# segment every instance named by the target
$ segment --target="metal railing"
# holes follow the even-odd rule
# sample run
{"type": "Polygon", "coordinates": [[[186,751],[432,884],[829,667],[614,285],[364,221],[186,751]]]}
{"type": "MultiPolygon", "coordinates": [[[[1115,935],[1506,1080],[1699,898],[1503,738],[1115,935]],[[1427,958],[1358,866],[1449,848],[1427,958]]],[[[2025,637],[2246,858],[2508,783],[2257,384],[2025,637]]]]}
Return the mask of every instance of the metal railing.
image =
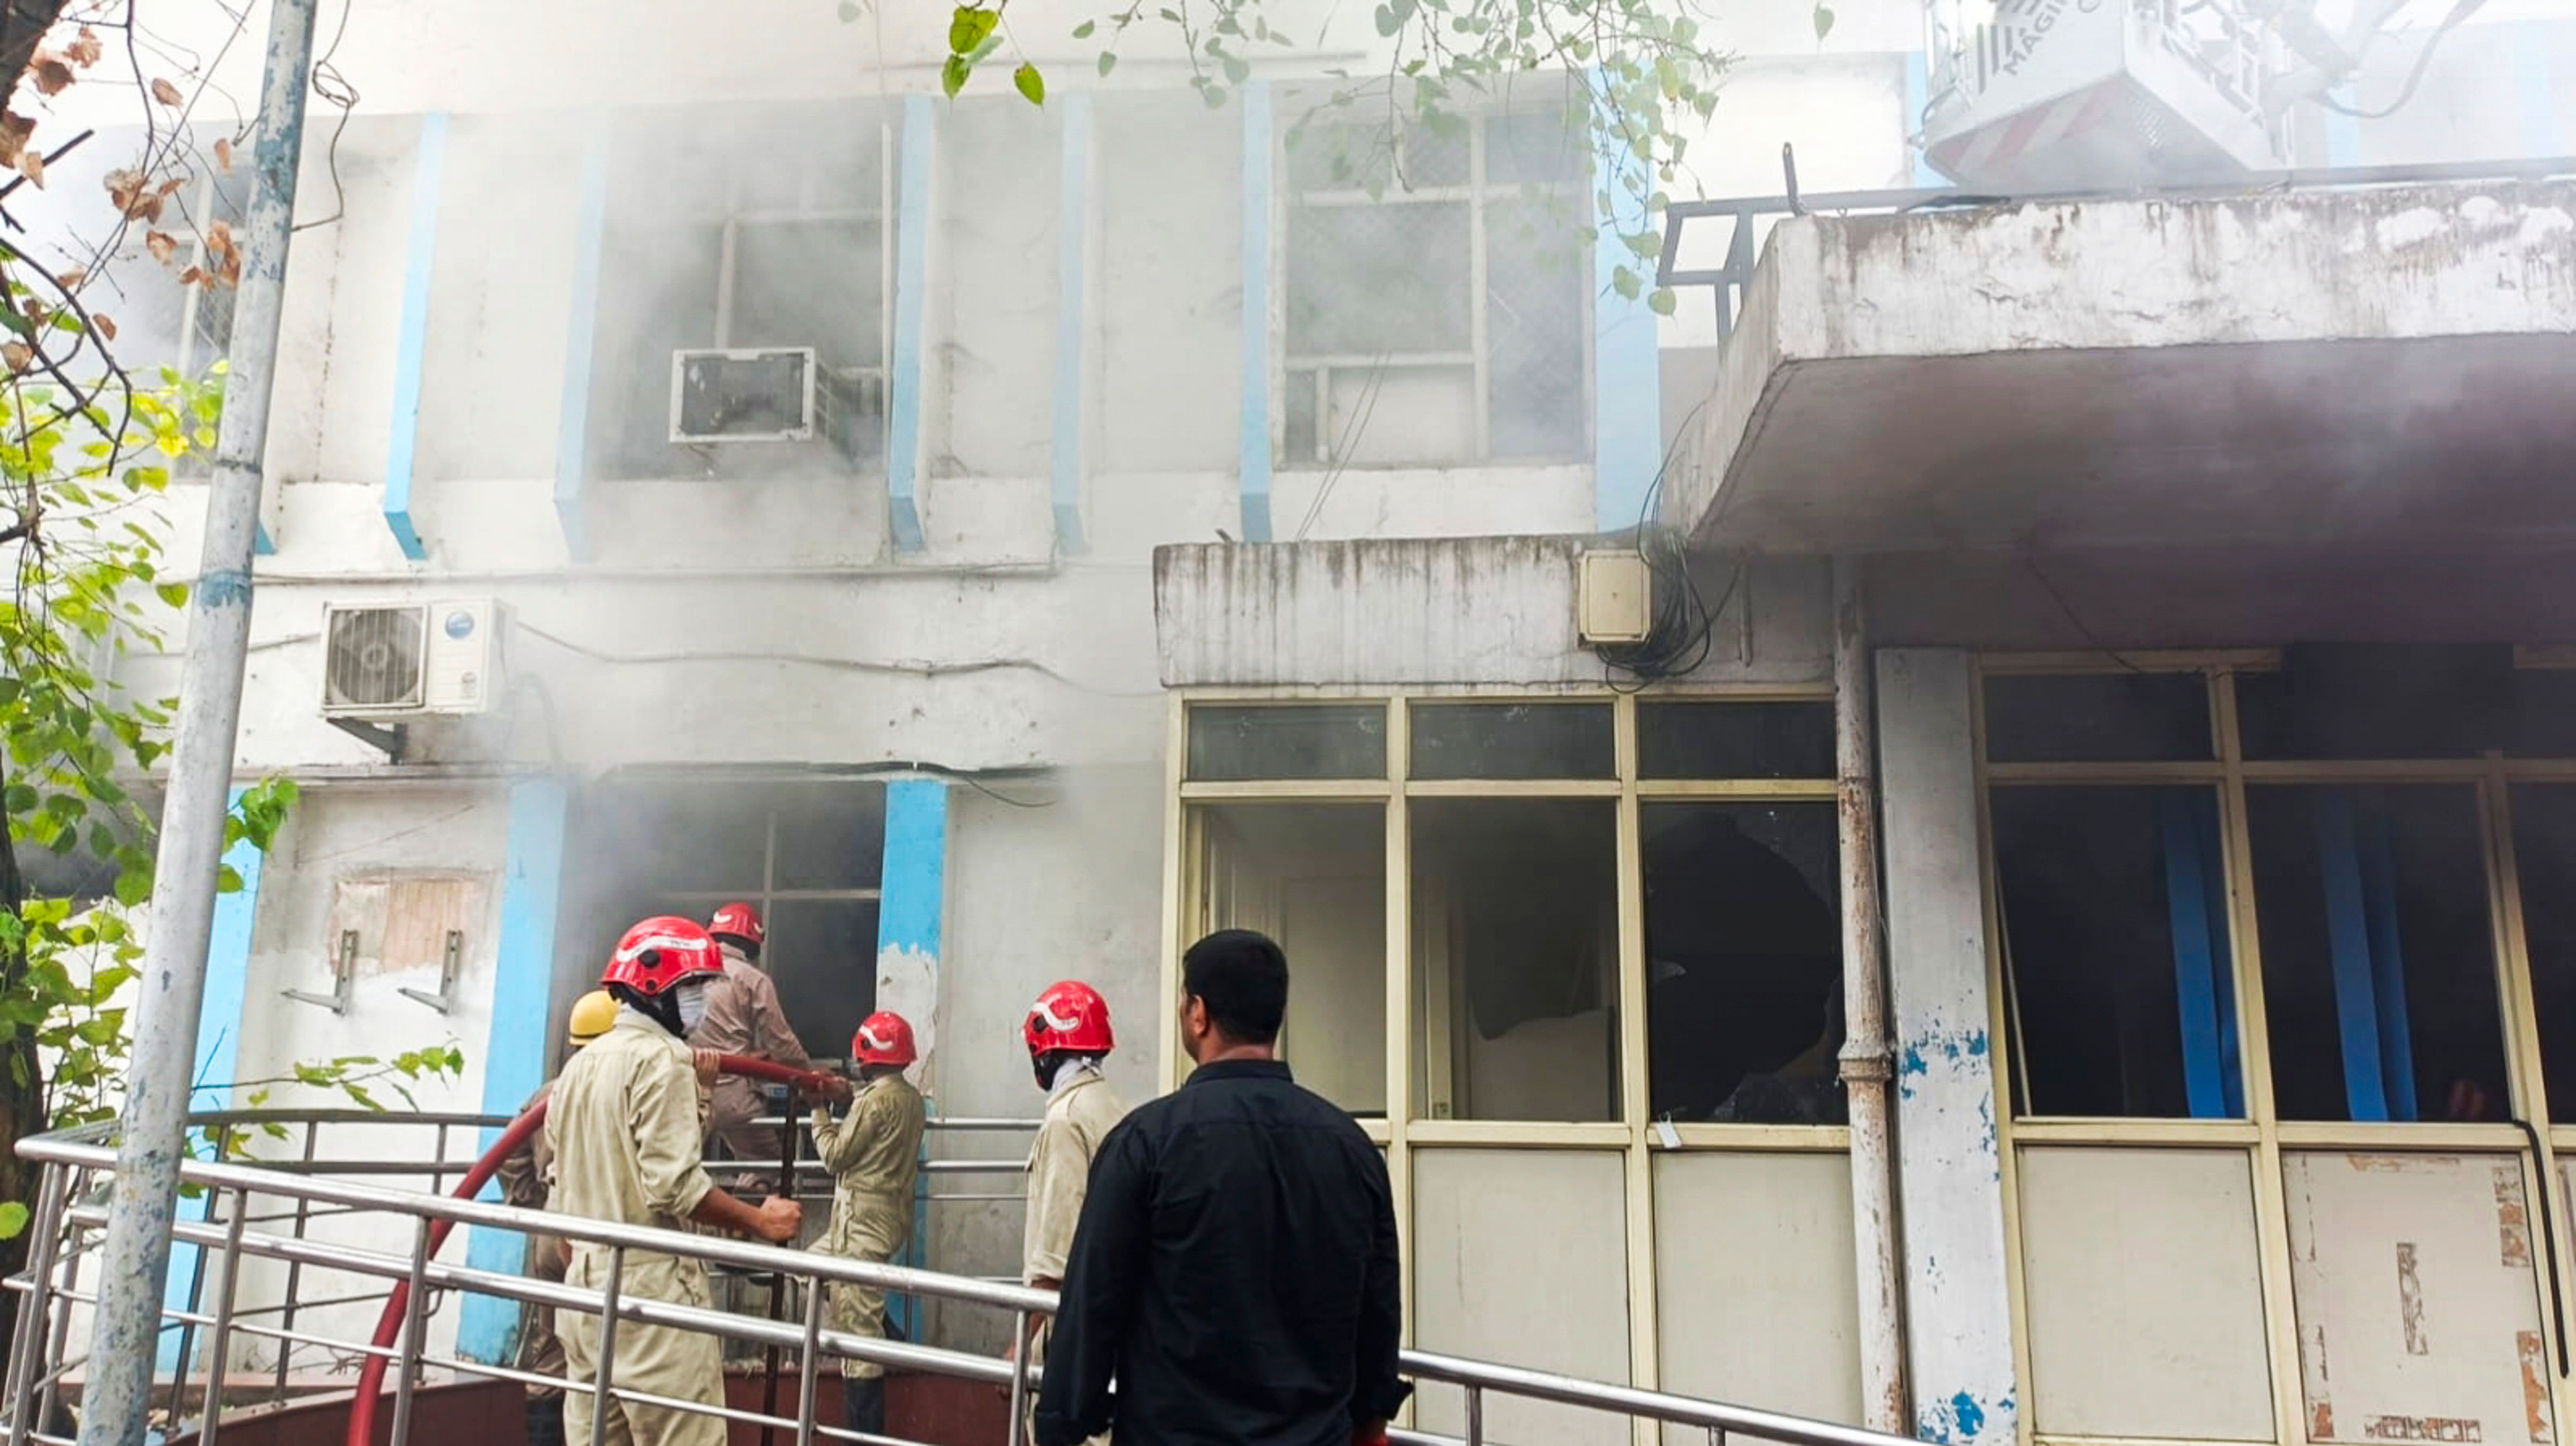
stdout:
{"type": "MultiPolygon", "coordinates": [[[[296,1347],[325,1350],[344,1362],[383,1357],[395,1381],[389,1414],[393,1446],[409,1446],[421,1388],[480,1379],[689,1411],[787,1434],[800,1446],[823,1440],[898,1446],[893,1438],[860,1436],[816,1420],[823,1363],[850,1359],[997,1387],[1009,1400],[1008,1446],[1018,1446],[1034,1373],[1028,1362],[913,1342],[860,1337],[825,1328],[825,1287],[847,1284],[967,1306],[1007,1318],[1014,1341],[1055,1304],[1051,1292],[897,1266],[880,1266],[706,1235],[632,1227],[388,1187],[377,1180],[406,1174],[431,1180],[462,1175],[461,1161],[323,1158],[315,1144],[330,1126],[429,1127],[445,1138],[476,1117],[228,1112],[195,1121],[210,1134],[303,1135],[296,1157],[277,1161],[192,1160],[181,1171],[206,1207],[201,1219],[179,1221],[173,1239],[199,1252],[196,1288],[164,1311],[165,1328],[207,1332],[206,1366],[190,1412],[191,1346],[184,1344],[168,1382],[165,1439],[192,1432],[200,1446],[215,1446],[227,1415],[242,1414],[228,1367],[238,1342],[267,1341],[280,1351],[272,1406],[294,1400],[281,1364],[296,1347]],[[796,1382],[792,1415],[672,1400],[614,1384],[615,1333],[622,1322],[678,1328],[791,1352],[796,1382]],[[599,1368],[592,1380],[563,1380],[430,1348],[434,1296],[462,1291],[600,1317],[599,1368]],[[622,1288],[626,1260],[638,1252],[680,1257],[791,1282],[802,1299],[794,1320],[775,1320],[634,1296],[622,1288]],[[428,1250],[432,1226],[439,1221],[567,1239],[608,1252],[604,1286],[591,1289],[435,1259],[428,1250]],[[336,1306],[377,1303],[397,1281],[411,1286],[402,1332],[390,1347],[312,1317],[336,1306]],[[284,1264],[289,1288],[274,1302],[244,1302],[245,1264],[284,1264]],[[381,1291],[298,1301],[305,1271],[378,1282],[381,1291]],[[360,1220],[383,1237],[373,1246],[321,1239],[311,1229],[324,1219],[360,1220]]],[[[83,1362],[69,1353],[75,1308],[95,1303],[96,1288],[82,1279],[103,1229],[114,1160],[112,1124],[23,1140],[19,1153],[42,1169],[25,1270],[4,1282],[21,1300],[0,1409],[0,1441],[69,1446],[71,1438],[48,1430],[83,1362]]],[[[1797,1446],[1910,1446],[1904,1438],[1772,1412],[1433,1354],[1406,1352],[1402,1370],[1416,1382],[1451,1386],[1463,1393],[1464,1438],[1401,1428],[1390,1435],[1401,1446],[1485,1446],[1488,1400],[1512,1397],[1703,1430],[1713,1446],[1735,1431],[1797,1446]]]]}

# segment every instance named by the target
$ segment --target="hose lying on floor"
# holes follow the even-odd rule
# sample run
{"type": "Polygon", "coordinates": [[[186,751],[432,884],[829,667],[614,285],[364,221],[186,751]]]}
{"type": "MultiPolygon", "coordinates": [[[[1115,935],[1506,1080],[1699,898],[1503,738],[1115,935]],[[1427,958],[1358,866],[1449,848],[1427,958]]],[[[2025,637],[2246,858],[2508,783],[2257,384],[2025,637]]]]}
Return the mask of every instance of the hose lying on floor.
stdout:
{"type": "MultiPolygon", "coordinates": [[[[472,1199],[491,1180],[501,1163],[523,1146],[544,1122],[548,1101],[541,1100],[509,1125],[450,1193],[457,1199],[472,1199]]],[[[362,1364],[345,1439],[347,1446],[374,1446],[376,1412],[381,1396],[388,1357],[371,1353],[362,1364]]],[[[825,1073],[794,1069],[765,1060],[729,1055],[720,1057],[719,1072],[789,1085],[810,1094],[822,1092],[835,1077],[825,1073]]],[[[395,1345],[408,1305],[409,1281],[396,1282],[382,1313],[370,1345],[380,1351],[395,1345]]],[[[442,1219],[431,1222],[427,1245],[428,1256],[434,1257],[456,1222],[442,1219]]]]}

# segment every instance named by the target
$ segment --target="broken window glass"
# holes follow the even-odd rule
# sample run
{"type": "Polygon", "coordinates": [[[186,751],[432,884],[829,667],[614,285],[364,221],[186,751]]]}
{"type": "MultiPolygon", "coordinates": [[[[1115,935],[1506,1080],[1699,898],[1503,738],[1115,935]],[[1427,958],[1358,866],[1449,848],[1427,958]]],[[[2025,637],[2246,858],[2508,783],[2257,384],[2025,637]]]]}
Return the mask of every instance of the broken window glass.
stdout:
{"type": "Polygon", "coordinates": [[[1846,1116],[1836,1063],[1843,1038],[1837,818],[1831,803],[1690,803],[1649,803],[1641,809],[1650,1110],[1656,1119],[1781,1124],[1840,1124],[1846,1116]]]}
{"type": "Polygon", "coordinates": [[[1616,803],[1607,799],[1440,799],[1417,799],[1411,806],[1416,1103],[1428,1119],[1610,1121],[1620,1118],[1617,1009],[1616,803]]]}
{"type": "Polygon", "coordinates": [[[2253,785],[2245,791],[2277,1112],[2284,1119],[2333,1121],[2502,1120],[2510,1115],[2481,820],[2475,788],[2467,785],[2253,785]]]}
{"type": "Polygon", "coordinates": [[[2008,787],[1992,790],[1990,811],[2007,1011],[2019,1113],[2043,1116],[2235,1118],[2245,1115],[2238,1023],[2216,791],[2208,787],[2008,787]]]}

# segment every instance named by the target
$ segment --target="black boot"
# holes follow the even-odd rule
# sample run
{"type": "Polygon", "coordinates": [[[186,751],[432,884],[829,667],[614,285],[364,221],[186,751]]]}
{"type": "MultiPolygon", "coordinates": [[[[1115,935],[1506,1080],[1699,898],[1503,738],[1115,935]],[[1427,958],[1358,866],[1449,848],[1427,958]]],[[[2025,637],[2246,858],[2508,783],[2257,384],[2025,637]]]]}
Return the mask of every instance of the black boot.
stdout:
{"type": "Polygon", "coordinates": [[[851,1431],[873,1437],[884,1437],[886,1420],[885,1399],[885,1382],[883,1378],[861,1378],[844,1376],[843,1383],[845,1426],[851,1431]]]}
{"type": "Polygon", "coordinates": [[[559,1393],[543,1398],[529,1398],[525,1407],[526,1432],[529,1446],[566,1446],[564,1418],[564,1396],[559,1393]]]}

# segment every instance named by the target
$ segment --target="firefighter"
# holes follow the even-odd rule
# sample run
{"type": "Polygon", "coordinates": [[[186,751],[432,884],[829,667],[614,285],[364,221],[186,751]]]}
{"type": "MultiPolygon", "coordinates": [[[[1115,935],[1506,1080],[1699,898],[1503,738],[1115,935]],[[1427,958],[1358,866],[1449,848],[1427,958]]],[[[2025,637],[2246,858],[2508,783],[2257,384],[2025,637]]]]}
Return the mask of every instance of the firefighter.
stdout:
{"type": "MultiPolygon", "coordinates": [[[[548,1205],[547,1177],[552,1154],[542,1125],[497,1168],[506,1204],[540,1211],[548,1205]]],[[[559,1380],[565,1375],[564,1353],[554,1328],[554,1309],[531,1302],[522,1308],[517,1366],[522,1371],[559,1380]]],[[[527,1436],[531,1446],[564,1446],[562,1385],[529,1385],[526,1389],[527,1436]]],[[[576,1002],[569,1016],[567,1050],[575,1054],[608,1030],[614,1020],[618,1002],[604,990],[591,991],[576,1002]]],[[[526,1241],[526,1273],[536,1280],[559,1283],[564,1279],[565,1261],[561,1242],[551,1237],[533,1236],[526,1241]]],[[[524,1114],[548,1100],[555,1084],[551,1079],[537,1089],[520,1112],[524,1114]]]]}
{"type": "MultiPolygon", "coordinates": [[[[884,1265],[906,1246],[913,1226],[915,1185],[926,1112],[924,1101],[903,1073],[917,1058],[912,1028],[902,1016],[881,1010],[865,1019],[851,1040],[851,1057],[860,1082],[845,1117],[835,1121],[827,1106],[817,1104],[811,1128],[820,1159],[835,1179],[831,1221],[813,1248],[820,1253],[884,1265]]],[[[851,1431],[882,1437],[885,1427],[884,1368],[878,1363],[845,1358],[842,1362],[845,1422],[851,1431]]],[[[834,1329],[861,1337],[886,1338],[885,1292],[875,1287],[835,1284],[829,1292],[834,1329]]]]}
{"type": "MultiPolygon", "coordinates": [[[[704,1020],[690,1031],[689,1044],[723,1054],[764,1059],[795,1069],[810,1069],[811,1060],[785,1018],[774,982],[758,965],[766,933],[759,913],[750,903],[734,902],[717,909],[706,927],[723,951],[723,975],[709,990],[704,1020]]],[[[764,1094],[747,1079],[728,1075],[717,1078],[711,1097],[711,1129],[737,1161],[776,1161],[784,1154],[782,1138],[751,1123],[763,1113],[764,1094]]],[[[767,1175],[736,1175],[732,1187],[745,1193],[765,1190],[771,1183],[767,1175]]]]}
{"type": "MultiPolygon", "coordinates": [[[[1101,1143],[1127,1110],[1102,1075],[1102,1062],[1115,1046],[1107,1002],[1094,988],[1078,981],[1063,981],[1040,993],[1024,1023],[1023,1033],[1038,1087],[1048,1093],[1044,1116],[1027,1164],[1022,1281],[1033,1288],[1059,1290],[1085,1199],[1092,1161],[1101,1143]]],[[[1044,1361],[1047,1321],[1033,1320],[1029,1360],[1044,1361]]],[[[1026,1405],[1033,1419],[1036,1393],[1031,1392],[1026,1405]]],[[[1024,1439],[1035,1440],[1033,1423],[1024,1439]]]]}
{"type": "MultiPolygon", "coordinates": [[[[782,1244],[795,1240],[802,1215],[795,1201],[773,1197],[754,1207],[713,1186],[702,1167],[703,1123],[697,1113],[691,1051],[681,1042],[704,1015],[708,985],[722,974],[722,956],[705,930],[693,921],[666,915],[641,921],[623,935],[601,979],[618,1006],[611,1028],[568,1062],[553,1088],[549,1119],[551,1207],[560,1213],[636,1226],[675,1229],[685,1220],[782,1244]]],[[[723,1401],[721,1352],[715,1336],[624,1319],[618,1326],[610,1379],[614,1388],[716,1407],[723,1401]]],[[[568,1394],[564,1413],[567,1435],[588,1441],[595,1412],[605,1416],[604,1440],[624,1446],[723,1446],[727,1435],[721,1417],[617,1398],[603,1403],[586,1394],[568,1394]]],[[[630,1250],[623,1256],[622,1294],[704,1308],[711,1299],[702,1263],[657,1252],[630,1250]]],[[[560,1332],[569,1376],[596,1379],[601,1321],[591,1314],[575,1314],[560,1332]]],[[[612,1252],[604,1246],[575,1244],[565,1272],[568,1284],[595,1291],[606,1285],[612,1252]]]]}

